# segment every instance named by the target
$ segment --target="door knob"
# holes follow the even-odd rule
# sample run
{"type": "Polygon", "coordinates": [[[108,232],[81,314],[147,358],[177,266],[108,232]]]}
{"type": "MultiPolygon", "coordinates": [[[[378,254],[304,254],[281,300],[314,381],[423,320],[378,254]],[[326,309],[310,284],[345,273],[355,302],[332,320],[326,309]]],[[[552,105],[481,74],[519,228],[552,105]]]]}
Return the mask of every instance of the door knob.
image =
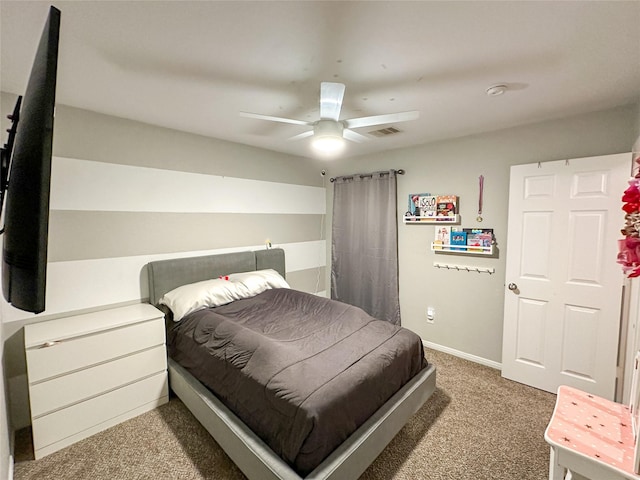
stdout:
{"type": "Polygon", "coordinates": [[[517,284],[513,283],[509,283],[508,285],[508,289],[512,291],[514,291],[518,289],[518,288],[517,284]]]}

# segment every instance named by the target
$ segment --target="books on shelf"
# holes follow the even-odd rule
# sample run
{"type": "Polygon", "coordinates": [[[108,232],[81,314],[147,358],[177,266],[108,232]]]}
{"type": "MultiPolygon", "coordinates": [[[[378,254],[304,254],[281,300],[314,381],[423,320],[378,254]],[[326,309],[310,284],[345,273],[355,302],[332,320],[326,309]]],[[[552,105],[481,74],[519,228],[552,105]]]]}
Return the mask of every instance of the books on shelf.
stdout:
{"type": "Polygon", "coordinates": [[[441,195],[436,197],[436,216],[441,217],[446,217],[455,216],[458,212],[458,208],[457,201],[458,197],[454,195],[441,195]]]}
{"type": "Polygon", "coordinates": [[[457,246],[462,246],[467,247],[467,232],[460,230],[456,230],[452,229],[450,235],[450,250],[459,250],[463,251],[467,248],[461,248],[457,246]]]}
{"type": "Polygon", "coordinates": [[[432,195],[428,193],[418,193],[414,194],[409,194],[408,201],[408,209],[405,215],[405,220],[409,222],[418,222],[423,221],[429,223],[436,223],[439,221],[450,223],[454,223],[458,209],[457,201],[458,197],[454,195],[432,195]]]}
{"type": "Polygon", "coordinates": [[[442,249],[444,245],[448,245],[449,243],[451,231],[451,227],[444,226],[436,226],[435,230],[434,249],[442,249]]]}
{"type": "Polygon", "coordinates": [[[467,228],[453,227],[438,225],[435,229],[435,236],[432,246],[433,250],[456,251],[464,251],[470,253],[488,253],[493,243],[493,229],[489,228],[480,229],[478,228],[467,228]]]}
{"type": "Polygon", "coordinates": [[[482,229],[466,228],[462,230],[467,231],[467,251],[472,252],[482,252],[486,250],[483,247],[491,247],[493,240],[493,229],[488,228],[482,229]],[[476,247],[478,248],[471,248],[476,247]]]}
{"type": "Polygon", "coordinates": [[[436,196],[430,195],[427,195],[420,197],[420,205],[421,217],[432,218],[436,216],[436,196]]]}
{"type": "Polygon", "coordinates": [[[436,197],[431,195],[428,193],[409,194],[409,207],[406,215],[421,218],[426,217],[430,218],[436,216],[436,197]]]}

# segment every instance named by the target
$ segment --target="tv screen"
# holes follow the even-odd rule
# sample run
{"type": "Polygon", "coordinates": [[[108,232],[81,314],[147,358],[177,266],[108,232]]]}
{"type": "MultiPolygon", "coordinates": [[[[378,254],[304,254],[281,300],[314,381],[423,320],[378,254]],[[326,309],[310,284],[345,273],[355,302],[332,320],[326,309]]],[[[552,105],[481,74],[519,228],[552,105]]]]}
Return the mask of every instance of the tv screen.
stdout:
{"type": "Polygon", "coordinates": [[[51,162],[60,18],[60,11],[51,6],[37,50],[19,113],[19,120],[15,125],[15,138],[13,142],[13,152],[3,152],[10,157],[7,174],[8,180],[5,193],[4,230],[2,264],[2,287],[4,298],[16,308],[35,313],[44,311],[45,305],[51,162]]]}

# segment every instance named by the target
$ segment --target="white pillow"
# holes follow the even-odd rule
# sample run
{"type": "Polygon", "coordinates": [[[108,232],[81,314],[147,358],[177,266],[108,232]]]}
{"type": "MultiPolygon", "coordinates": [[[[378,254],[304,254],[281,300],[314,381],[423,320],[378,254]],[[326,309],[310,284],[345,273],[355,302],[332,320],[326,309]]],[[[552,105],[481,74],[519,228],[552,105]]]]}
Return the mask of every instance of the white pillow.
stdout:
{"type": "Polygon", "coordinates": [[[286,281],[278,272],[272,269],[265,269],[256,271],[237,273],[229,275],[229,281],[234,283],[238,288],[239,294],[244,298],[251,297],[263,292],[268,289],[275,288],[291,288],[286,281]]]}
{"type": "Polygon", "coordinates": [[[173,314],[173,320],[177,322],[190,313],[206,307],[220,306],[231,302],[239,298],[238,287],[230,281],[219,279],[214,279],[181,286],[167,293],[160,299],[159,303],[165,305],[170,308],[173,314]]]}
{"type": "Polygon", "coordinates": [[[275,270],[269,269],[257,271],[238,273],[216,279],[207,280],[181,286],[167,293],[158,302],[167,306],[172,312],[174,321],[179,321],[188,314],[204,308],[224,305],[236,300],[252,297],[270,288],[290,288],[284,278],[275,270]]]}

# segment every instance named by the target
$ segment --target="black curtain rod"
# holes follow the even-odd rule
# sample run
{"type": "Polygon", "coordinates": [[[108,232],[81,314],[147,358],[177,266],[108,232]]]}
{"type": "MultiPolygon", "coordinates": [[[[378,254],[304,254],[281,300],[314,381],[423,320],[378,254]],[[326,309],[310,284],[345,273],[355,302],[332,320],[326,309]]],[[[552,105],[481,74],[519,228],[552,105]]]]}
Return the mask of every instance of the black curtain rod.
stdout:
{"type": "MultiPolygon", "coordinates": [[[[376,174],[383,174],[387,173],[387,175],[389,171],[378,171],[380,172],[375,172],[367,174],[358,174],[350,175],[342,177],[337,177],[338,178],[344,178],[351,179],[355,177],[355,176],[359,176],[361,178],[370,177],[376,174]]],[[[397,174],[402,175],[406,174],[404,169],[397,169],[399,170],[394,170],[397,174]]],[[[331,177],[329,181],[333,183],[336,179],[336,177],[335,177],[331,177]]]]}

